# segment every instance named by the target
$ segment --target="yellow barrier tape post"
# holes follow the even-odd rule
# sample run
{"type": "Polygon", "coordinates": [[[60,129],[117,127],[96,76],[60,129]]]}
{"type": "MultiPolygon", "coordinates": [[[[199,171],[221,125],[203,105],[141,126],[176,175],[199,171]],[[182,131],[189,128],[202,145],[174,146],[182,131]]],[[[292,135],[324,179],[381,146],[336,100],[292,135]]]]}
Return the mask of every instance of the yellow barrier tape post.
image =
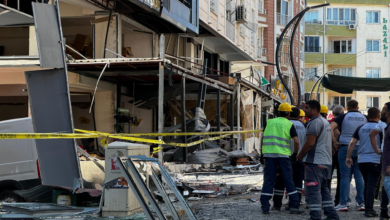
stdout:
{"type": "Polygon", "coordinates": [[[101,145],[107,149],[108,147],[108,136],[106,137],[102,140],[100,141],[101,145]]]}

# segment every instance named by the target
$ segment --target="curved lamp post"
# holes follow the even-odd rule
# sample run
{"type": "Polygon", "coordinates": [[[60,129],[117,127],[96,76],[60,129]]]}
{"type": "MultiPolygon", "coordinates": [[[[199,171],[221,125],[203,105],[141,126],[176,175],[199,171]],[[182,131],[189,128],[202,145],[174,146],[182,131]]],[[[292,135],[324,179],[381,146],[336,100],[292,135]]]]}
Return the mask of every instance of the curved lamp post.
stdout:
{"type": "Polygon", "coordinates": [[[295,16],[286,26],[283,30],[278,40],[276,49],[275,58],[276,67],[278,75],[284,87],[287,91],[291,101],[291,104],[294,105],[294,99],[290,89],[287,85],[283,78],[283,75],[280,68],[280,59],[283,53],[284,52],[280,50],[283,49],[282,43],[283,44],[288,41],[289,51],[290,64],[295,77],[297,81],[298,93],[298,106],[301,102],[301,91],[298,74],[295,67],[294,63],[293,50],[293,44],[296,30],[301,20],[306,12],[311,9],[323,7],[330,5],[329,3],[323,4],[311,7],[306,8],[295,16]]]}

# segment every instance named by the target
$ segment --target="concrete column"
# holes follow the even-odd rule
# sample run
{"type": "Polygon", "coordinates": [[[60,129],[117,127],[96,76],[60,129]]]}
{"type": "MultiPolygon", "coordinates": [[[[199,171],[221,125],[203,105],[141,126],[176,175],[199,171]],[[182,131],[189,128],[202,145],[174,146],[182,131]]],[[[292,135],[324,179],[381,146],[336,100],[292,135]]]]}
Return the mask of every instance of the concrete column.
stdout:
{"type": "Polygon", "coordinates": [[[31,112],[31,105],[29,100],[28,102],[28,117],[32,117],[31,112]]]}
{"type": "MultiPolygon", "coordinates": [[[[186,42],[185,46],[186,44],[185,51],[185,57],[189,57],[194,58],[195,56],[195,45],[193,43],[193,39],[191,38],[186,38],[186,42]]],[[[189,62],[185,62],[185,68],[189,68],[192,69],[193,64],[189,62]]],[[[194,61],[189,59],[187,60],[190,60],[192,62],[194,61]]]]}
{"type": "Polygon", "coordinates": [[[37,44],[36,35],[35,26],[29,26],[29,54],[30,56],[34,55],[38,55],[38,48],[37,44]]]}
{"type": "MultiPolygon", "coordinates": [[[[164,94],[164,66],[163,62],[159,62],[159,80],[158,107],[158,132],[161,133],[163,132],[164,124],[163,118],[164,112],[163,114],[164,94]]],[[[165,52],[165,38],[164,34],[161,34],[160,39],[159,47],[160,51],[160,58],[164,60],[165,52]]],[[[163,152],[159,150],[158,154],[158,158],[162,164],[163,160],[163,152]]],[[[159,136],[159,140],[163,140],[162,136],[159,136]]],[[[164,147],[161,145],[159,145],[159,147],[164,147]]]]}
{"type": "MultiPolygon", "coordinates": [[[[103,91],[97,91],[95,97],[95,107],[94,105],[95,115],[96,127],[97,131],[99,131],[109,133],[114,133],[115,131],[114,129],[115,125],[115,92],[113,91],[109,91],[105,90],[103,91]]],[[[99,141],[102,139],[104,138],[100,138],[99,141]]]]}
{"type": "MultiPolygon", "coordinates": [[[[122,52],[122,27],[121,16],[115,13],[112,13],[112,18],[110,22],[109,30],[106,48],[119,54],[123,53],[122,52]]],[[[95,24],[95,52],[96,58],[103,58],[104,47],[107,27],[107,20],[99,23],[95,24]]],[[[116,58],[116,56],[110,52],[106,51],[106,58],[116,58]]],[[[109,14],[101,16],[95,16],[95,19],[106,18],[108,19],[109,14]]]]}
{"type": "MultiPolygon", "coordinates": [[[[241,89],[240,82],[236,82],[238,83],[237,92],[237,131],[240,131],[240,116],[241,108],[240,110],[241,100],[241,89]]],[[[238,133],[237,136],[237,150],[239,150],[241,143],[241,134],[238,133]]]]}

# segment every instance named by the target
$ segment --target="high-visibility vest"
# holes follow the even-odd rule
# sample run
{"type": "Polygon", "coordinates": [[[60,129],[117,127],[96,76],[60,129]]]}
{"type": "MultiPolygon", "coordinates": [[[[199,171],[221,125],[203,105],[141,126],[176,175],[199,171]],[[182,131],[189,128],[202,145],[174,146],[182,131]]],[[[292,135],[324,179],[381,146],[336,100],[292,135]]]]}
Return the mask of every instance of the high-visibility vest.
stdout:
{"type": "Polygon", "coordinates": [[[264,154],[270,153],[274,154],[278,154],[290,156],[291,154],[290,144],[291,142],[290,130],[293,125],[293,123],[287,119],[283,117],[278,117],[273,119],[269,119],[267,122],[266,128],[263,135],[264,135],[263,139],[262,152],[264,154]]]}

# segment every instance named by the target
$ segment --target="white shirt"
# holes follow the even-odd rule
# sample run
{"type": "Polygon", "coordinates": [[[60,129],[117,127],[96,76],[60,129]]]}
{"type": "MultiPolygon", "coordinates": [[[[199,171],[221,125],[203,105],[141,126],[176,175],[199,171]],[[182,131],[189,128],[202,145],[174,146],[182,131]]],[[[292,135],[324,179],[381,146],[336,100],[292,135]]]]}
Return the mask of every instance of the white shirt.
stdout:
{"type": "Polygon", "coordinates": [[[382,132],[383,136],[382,134],[383,138],[382,136],[382,143],[380,147],[380,151],[381,150],[383,149],[385,133],[385,129],[387,126],[387,124],[381,121],[379,121],[379,122],[374,128],[376,131],[381,132],[382,132]]]}

